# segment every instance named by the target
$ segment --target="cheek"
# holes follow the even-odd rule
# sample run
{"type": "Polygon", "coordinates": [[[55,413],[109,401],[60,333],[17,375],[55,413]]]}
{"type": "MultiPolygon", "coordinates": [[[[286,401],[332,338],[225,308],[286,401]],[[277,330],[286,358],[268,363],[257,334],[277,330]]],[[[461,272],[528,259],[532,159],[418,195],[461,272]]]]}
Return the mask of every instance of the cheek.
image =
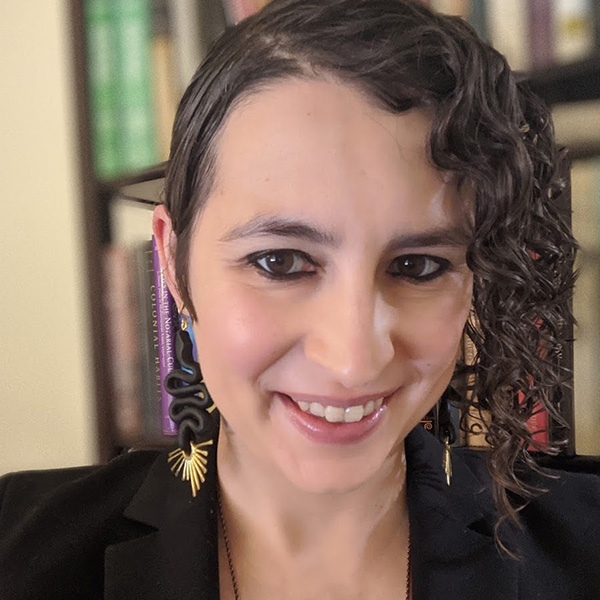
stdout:
{"type": "Polygon", "coordinates": [[[285,344],[276,310],[250,289],[240,286],[225,286],[221,289],[211,289],[211,294],[201,294],[202,298],[196,305],[198,317],[196,337],[198,341],[198,355],[209,389],[212,381],[224,376],[228,380],[254,380],[270,365],[274,363],[285,351],[285,344]]]}
{"type": "Polygon", "coordinates": [[[461,277],[457,276],[452,280],[452,284],[438,294],[421,299],[410,304],[402,318],[402,338],[406,352],[419,366],[421,370],[445,368],[449,363],[454,364],[472,302],[472,277],[469,273],[461,277]]]}

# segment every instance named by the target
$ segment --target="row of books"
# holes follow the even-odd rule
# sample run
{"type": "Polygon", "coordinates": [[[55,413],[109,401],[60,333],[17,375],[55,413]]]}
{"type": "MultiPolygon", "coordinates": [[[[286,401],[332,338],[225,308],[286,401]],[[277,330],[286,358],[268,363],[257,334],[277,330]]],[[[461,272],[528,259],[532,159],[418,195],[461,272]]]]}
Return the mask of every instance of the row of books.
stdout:
{"type": "MultiPolygon", "coordinates": [[[[473,407],[465,417],[463,427],[461,421],[461,413],[458,407],[449,404],[449,417],[455,433],[454,446],[466,446],[476,449],[485,450],[490,447],[490,441],[487,436],[487,427],[490,417],[489,412],[485,411],[480,412],[473,407]]],[[[536,451],[547,446],[553,441],[553,428],[547,412],[539,406],[528,421],[528,427],[533,439],[540,448],[531,446],[529,450],[536,451]]],[[[441,431],[439,405],[436,405],[421,421],[423,427],[437,437],[441,437],[441,431]]],[[[475,359],[475,350],[471,341],[465,337],[463,341],[463,359],[472,363],[475,359]]],[[[465,382],[460,392],[471,396],[470,382],[465,382]]]]}
{"type": "MultiPolygon", "coordinates": [[[[178,101],[209,47],[229,27],[263,7],[268,0],[85,0],[85,13],[89,100],[95,170],[99,179],[108,180],[140,170],[167,159],[172,125],[178,101]]],[[[490,40],[509,60],[513,68],[523,71],[542,68],[554,64],[581,59],[595,52],[600,43],[600,3],[593,0],[422,0],[438,11],[462,16],[472,24],[482,38],[490,40]]]]}
{"type": "Polygon", "coordinates": [[[600,157],[597,156],[586,160],[574,161],[571,172],[573,208],[572,220],[574,233],[580,244],[577,266],[578,277],[573,297],[573,310],[577,320],[576,339],[574,346],[574,394],[577,401],[577,409],[575,417],[577,452],[581,454],[599,454],[598,425],[600,421],[600,404],[597,399],[600,388],[600,370],[598,364],[600,353],[600,313],[598,309],[600,297],[600,238],[598,234],[600,226],[600,157]]]}
{"type": "Polygon", "coordinates": [[[227,26],[235,23],[262,7],[268,0],[86,0],[84,4],[90,115],[95,172],[100,180],[109,180],[149,167],[167,159],[169,150],[171,130],[178,101],[210,46],[223,32],[227,26]]]}
{"type": "Polygon", "coordinates": [[[425,0],[431,7],[440,12],[461,16],[471,24],[482,39],[486,39],[506,56],[512,68],[524,72],[546,68],[552,65],[581,60],[597,52],[600,46],[600,3],[595,0],[425,0]]]}
{"type": "Polygon", "coordinates": [[[160,267],[155,241],[153,239],[131,247],[112,245],[106,247],[103,258],[105,285],[105,313],[110,362],[113,420],[119,441],[124,445],[145,444],[158,442],[165,436],[174,436],[177,432],[176,426],[169,417],[169,409],[172,398],[164,389],[162,383],[167,374],[175,365],[174,340],[178,317],[176,305],[168,289],[164,273],[160,267]]]}
{"type": "MultiPolygon", "coordinates": [[[[178,319],[177,308],[167,286],[164,274],[160,266],[154,239],[130,246],[112,245],[106,248],[104,258],[105,296],[113,404],[113,418],[118,440],[125,445],[151,445],[177,433],[176,426],[168,415],[172,399],[161,383],[176,364],[174,341],[178,319]]],[[[450,416],[456,435],[455,445],[464,445],[479,448],[487,448],[485,421],[475,410],[466,416],[469,432],[461,432],[459,409],[450,404],[450,416]]],[[[547,413],[541,409],[533,415],[528,424],[537,442],[543,446],[551,441],[551,428],[547,413]]],[[[439,434],[440,423],[437,405],[422,419],[422,425],[433,434],[439,434]]],[[[476,358],[473,343],[465,336],[463,343],[463,359],[466,364],[474,364],[476,358]]],[[[467,380],[460,393],[471,394],[471,382],[467,380]]]]}

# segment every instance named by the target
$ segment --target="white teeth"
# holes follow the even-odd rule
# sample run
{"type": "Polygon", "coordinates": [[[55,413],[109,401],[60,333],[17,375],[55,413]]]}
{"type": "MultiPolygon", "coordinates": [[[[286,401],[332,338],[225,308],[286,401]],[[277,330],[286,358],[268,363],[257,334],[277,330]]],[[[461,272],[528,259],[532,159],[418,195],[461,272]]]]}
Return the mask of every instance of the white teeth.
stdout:
{"type": "Polygon", "coordinates": [[[331,406],[325,406],[317,402],[310,403],[298,400],[297,404],[302,411],[327,420],[332,423],[352,423],[361,421],[363,418],[371,414],[382,406],[384,398],[383,397],[375,401],[371,400],[364,405],[358,405],[346,408],[331,406]]]}
{"type": "Polygon", "coordinates": [[[328,422],[335,423],[340,423],[344,421],[344,414],[345,410],[340,407],[327,406],[325,409],[325,418],[328,422]]]}
{"type": "Polygon", "coordinates": [[[357,422],[363,418],[364,414],[364,407],[360,405],[345,409],[344,414],[344,422],[348,423],[357,422]]]}
{"type": "Polygon", "coordinates": [[[309,410],[312,415],[319,417],[325,417],[325,407],[324,407],[320,404],[316,402],[312,402],[309,407],[309,410]]]}

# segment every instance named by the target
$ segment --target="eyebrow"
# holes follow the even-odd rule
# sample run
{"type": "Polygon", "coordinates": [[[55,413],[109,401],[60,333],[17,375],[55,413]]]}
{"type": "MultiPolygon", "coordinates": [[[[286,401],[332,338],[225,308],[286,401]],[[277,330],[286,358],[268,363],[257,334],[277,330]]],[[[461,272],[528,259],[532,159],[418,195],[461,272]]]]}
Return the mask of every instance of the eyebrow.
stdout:
{"type": "Polygon", "coordinates": [[[297,219],[286,218],[273,216],[258,215],[245,224],[230,229],[219,241],[228,242],[246,238],[272,236],[301,239],[318,244],[335,248],[341,246],[341,240],[335,235],[320,228],[297,219]]]}
{"type": "Polygon", "coordinates": [[[456,226],[445,228],[436,228],[429,230],[418,232],[410,232],[396,236],[390,240],[386,247],[387,252],[397,251],[412,248],[427,247],[465,247],[470,243],[471,236],[466,227],[456,226]]]}
{"type": "MultiPolygon", "coordinates": [[[[258,215],[245,224],[233,227],[220,238],[220,242],[230,242],[248,238],[270,236],[299,239],[336,249],[341,246],[342,241],[340,237],[328,231],[298,219],[274,216],[258,215]]],[[[410,248],[425,247],[462,247],[468,245],[471,236],[465,227],[454,226],[456,227],[438,228],[416,232],[410,232],[398,235],[391,239],[386,246],[387,251],[397,251],[410,248]]]]}

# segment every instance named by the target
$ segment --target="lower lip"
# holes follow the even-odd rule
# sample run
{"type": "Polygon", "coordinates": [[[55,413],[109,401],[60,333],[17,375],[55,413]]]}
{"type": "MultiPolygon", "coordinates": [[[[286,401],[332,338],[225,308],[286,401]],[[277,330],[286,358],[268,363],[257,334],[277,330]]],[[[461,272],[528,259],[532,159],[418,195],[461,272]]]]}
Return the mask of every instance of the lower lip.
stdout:
{"type": "Polygon", "coordinates": [[[296,428],[306,437],[312,441],[318,443],[336,445],[344,445],[355,444],[365,439],[380,425],[387,410],[387,397],[380,408],[358,422],[350,423],[332,423],[301,410],[297,404],[287,395],[275,393],[274,397],[276,402],[283,408],[287,417],[296,428]]]}

